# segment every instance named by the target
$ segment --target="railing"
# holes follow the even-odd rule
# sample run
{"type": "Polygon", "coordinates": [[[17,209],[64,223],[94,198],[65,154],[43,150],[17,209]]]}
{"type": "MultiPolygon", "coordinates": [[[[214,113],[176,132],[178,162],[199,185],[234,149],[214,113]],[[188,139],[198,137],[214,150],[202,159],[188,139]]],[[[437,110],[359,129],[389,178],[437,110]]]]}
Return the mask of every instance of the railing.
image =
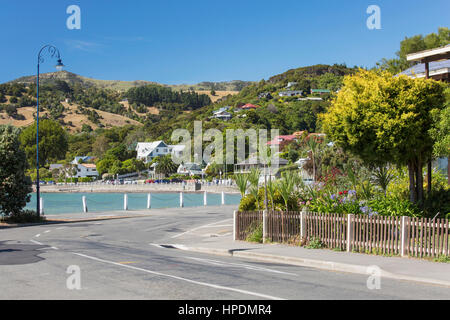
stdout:
{"type": "Polygon", "coordinates": [[[395,255],[421,257],[429,257],[450,256],[450,238],[449,231],[450,227],[448,219],[439,219],[400,217],[357,215],[312,213],[307,211],[299,212],[269,212],[265,213],[261,212],[235,212],[235,240],[245,240],[249,234],[253,232],[258,225],[263,224],[263,238],[272,242],[298,244],[303,245],[313,240],[319,241],[324,246],[328,248],[359,252],[363,252],[387,255],[395,255]]]}

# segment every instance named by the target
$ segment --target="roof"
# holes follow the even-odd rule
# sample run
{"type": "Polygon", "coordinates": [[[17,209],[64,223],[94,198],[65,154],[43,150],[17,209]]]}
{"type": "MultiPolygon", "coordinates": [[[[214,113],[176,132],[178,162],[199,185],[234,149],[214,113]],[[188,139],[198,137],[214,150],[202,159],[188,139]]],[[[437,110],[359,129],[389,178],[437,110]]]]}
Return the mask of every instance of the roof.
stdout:
{"type": "Polygon", "coordinates": [[[95,157],[89,156],[76,156],[72,162],[72,164],[78,164],[78,163],[80,159],[84,162],[84,161],[88,161],[94,158],[95,157]]]}
{"type": "Polygon", "coordinates": [[[298,138],[298,136],[296,135],[280,135],[278,136],[277,136],[273,139],[270,141],[266,143],[269,145],[278,145],[283,142],[286,141],[292,141],[298,138]]]}
{"type": "Polygon", "coordinates": [[[140,157],[145,157],[149,155],[153,150],[162,145],[164,145],[161,147],[167,147],[167,145],[161,140],[157,141],[151,142],[138,142],[136,146],[137,156],[140,157]]]}
{"type": "Polygon", "coordinates": [[[249,104],[245,104],[245,105],[240,107],[240,109],[255,109],[261,107],[256,105],[255,105],[248,103],[249,104]]]}
{"type": "Polygon", "coordinates": [[[436,61],[442,59],[449,59],[450,57],[450,44],[445,46],[413,53],[407,55],[407,61],[419,61],[423,62],[428,61],[436,61]]]}
{"type": "MultiPolygon", "coordinates": [[[[430,76],[442,74],[446,73],[450,73],[450,59],[448,60],[439,61],[431,62],[429,64],[429,68],[430,76]]],[[[418,78],[425,77],[425,63],[420,63],[398,74],[401,75],[406,75],[414,78],[418,78]]]]}
{"type": "Polygon", "coordinates": [[[314,93],[330,93],[331,91],[327,89],[311,89],[311,92],[314,93]]]}
{"type": "Polygon", "coordinates": [[[83,166],[87,168],[95,168],[96,170],[96,165],[94,164],[81,164],[81,166],[83,166]]]}

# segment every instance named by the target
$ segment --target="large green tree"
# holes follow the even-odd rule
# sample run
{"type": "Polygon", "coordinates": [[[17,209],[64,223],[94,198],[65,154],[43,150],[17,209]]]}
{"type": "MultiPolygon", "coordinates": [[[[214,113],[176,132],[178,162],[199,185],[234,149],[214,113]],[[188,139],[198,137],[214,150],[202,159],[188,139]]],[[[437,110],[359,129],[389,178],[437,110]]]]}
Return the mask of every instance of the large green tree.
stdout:
{"type": "Polygon", "coordinates": [[[450,28],[443,27],[438,29],[438,33],[431,33],[425,36],[421,35],[417,35],[407,38],[400,42],[400,49],[396,54],[398,58],[388,59],[383,59],[376,64],[381,69],[389,71],[393,73],[398,73],[410,67],[412,62],[408,62],[406,58],[408,54],[414,53],[420,51],[431,49],[447,45],[450,43],[450,28]]]}
{"type": "Polygon", "coordinates": [[[323,127],[330,139],[347,150],[361,157],[366,163],[375,164],[394,163],[400,165],[407,165],[409,170],[410,184],[410,201],[415,202],[423,199],[423,177],[422,170],[424,163],[430,159],[434,141],[429,132],[433,125],[433,119],[432,114],[434,109],[439,110],[443,108],[444,100],[442,84],[433,80],[419,79],[412,79],[406,76],[395,77],[387,71],[379,72],[360,70],[359,73],[345,78],[343,87],[333,102],[329,110],[323,117],[323,127]]]}
{"type": "Polygon", "coordinates": [[[433,154],[437,157],[450,157],[450,87],[447,87],[445,91],[446,102],[445,103],[445,108],[441,110],[436,110],[432,113],[435,119],[436,126],[432,129],[430,133],[435,140],[436,141],[433,150],[433,154]]]}
{"type": "MultiPolygon", "coordinates": [[[[47,119],[42,119],[39,123],[39,163],[43,165],[49,162],[64,159],[68,148],[68,139],[67,134],[58,122],[47,119]]],[[[20,140],[25,150],[29,162],[32,166],[36,166],[36,121],[21,132],[20,140]]]]}
{"type": "Polygon", "coordinates": [[[156,173],[160,174],[169,175],[170,175],[177,172],[177,166],[172,160],[170,155],[164,155],[166,156],[159,157],[159,159],[155,168],[156,173]]]}
{"type": "Polygon", "coordinates": [[[9,215],[19,213],[30,199],[30,194],[32,191],[30,178],[25,176],[25,171],[27,167],[27,162],[26,155],[23,149],[21,148],[19,138],[19,131],[16,127],[9,126],[0,126],[0,207],[0,212],[9,215]]]}

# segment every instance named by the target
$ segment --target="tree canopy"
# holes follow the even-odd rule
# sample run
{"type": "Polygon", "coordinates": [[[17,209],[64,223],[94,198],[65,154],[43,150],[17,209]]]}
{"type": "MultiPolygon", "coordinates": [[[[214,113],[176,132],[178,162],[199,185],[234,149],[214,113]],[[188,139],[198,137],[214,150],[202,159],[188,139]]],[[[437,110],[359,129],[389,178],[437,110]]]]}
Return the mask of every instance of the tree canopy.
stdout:
{"type": "Polygon", "coordinates": [[[384,71],[380,72],[361,70],[356,75],[345,77],[343,87],[336,97],[327,113],[322,116],[323,127],[331,140],[337,143],[346,150],[361,157],[365,162],[373,164],[382,164],[388,162],[401,165],[408,165],[411,174],[410,181],[411,200],[414,202],[422,197],[423,190],[422,181],[422,166],[431,156],[434,141],[429,132],[433,125],[433,110],[441,110],[444,103],[443,84],[430,79],[412,79],[406,76],[394,77],[391,73],[384,71]]]}
{"type": "MultiPolygon", "coordinates": [[[[42,119],[39,123],[39,163],[43,165],[50,161],[60,160],[65,158],[68,147],[68,136],[59,123],[48,119],[42,119]]],[[[32,166],[36,166],[36,122],[35,122],[23,130],[20,136],[20,140],[24,148],[27,155],[28,161],[32,166]]]]}
{"type": "Polygon", "coordinates": [[[25,172],[27,165],[26,155],[20,145],[19,136],[19,129],[8,125],[9,126],[0,126],[0,206],[0,212],[7,214],[7,215],[12,214],[19,213],[30,199],[29,193],[32,193],[30,178],[25,176],[25,172]]]}

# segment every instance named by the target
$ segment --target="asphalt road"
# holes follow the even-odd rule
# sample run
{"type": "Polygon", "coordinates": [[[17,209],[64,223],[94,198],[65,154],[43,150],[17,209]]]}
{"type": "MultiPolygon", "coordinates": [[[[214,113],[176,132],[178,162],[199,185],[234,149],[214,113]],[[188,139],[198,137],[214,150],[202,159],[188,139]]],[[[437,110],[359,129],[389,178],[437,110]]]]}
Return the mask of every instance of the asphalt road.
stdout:
{"type": "Polygon", "coordinates": [[[386,279],[382,280],[380,289],[367,289],[367,276],[326,271],[282,264],[264,263],[234,258],[190,252],[161,246],[159,244],[171,243],[187,234],[202,237],[202,226],[214,223],[218,227],[231,225],[233,207],[227,206],[221,208],[217,207],[152,210],[152,216],[115,220],[35,226],[0,230],[0,299],[192,299],[196,300],[215,299],[409,299],[450,299],[450,288],[386,279]],[[80,283],[80,289],[73,288],[80,283]]]}

